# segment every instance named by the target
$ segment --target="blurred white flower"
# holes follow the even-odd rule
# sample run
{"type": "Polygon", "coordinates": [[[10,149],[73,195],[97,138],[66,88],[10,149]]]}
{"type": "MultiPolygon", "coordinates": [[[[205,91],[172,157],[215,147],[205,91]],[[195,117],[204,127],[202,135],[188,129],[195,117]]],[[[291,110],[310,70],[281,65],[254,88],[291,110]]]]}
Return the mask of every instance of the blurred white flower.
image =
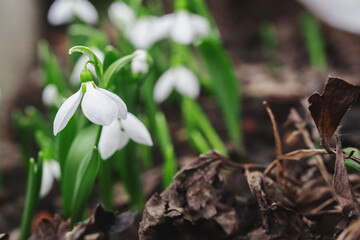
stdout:
{"type": "Polygon", "coordinates": [[[118,119],[114,120],[111,124],[107,126],[103,126],[102,131],[100,137],[98,148],[102,159],[107,159],[113,155],[116,151],[121,149],[128,143],[129,139],[141,144],[152,146],[153,144],[150,134],[147,129],[145,125],[137,118],[132,114],[128,112],[128,116],[126,120],[122,119],[118,119]]]}
{"type": "Polygon", "coordinates": [[[159,18],[157,17],[151,16],[149,17],[142,17],[137,20],[132,26],[126,29],[125,34],[129,41],[133,44],[135,48],[142,49],[147,49],[151,47],[154,43],[160,40],[166,36],[164,29],[163,31],[159,31],[158,22],[159,18]]]}
{"type": "MultiPolygon", "coordinates": [[[[90,58],[86,55],[82,55],[77,61],[74,66],[73,70],[70,76],[70,82],[72,85],[76,85],[80,83],[80,74],[83,69],[85,64],[89,59],[90,58]]],[[[95,48],[90,48],[99,59],[102,63],[104,60],[104,53],[98,49],[94,47],[95,48]]],[[[97,77],[94,66],[91,63],[90,65],[89,63],[88,68],[92,73],[93,77],[97,77]]]]}
{"type": "Polygon", "coordinates": [[[42,175],[41,185],[40,192],[40,197],[42,198],[46,196],[50,191],[52,187],[54,180],[55,179],[59,180],[61,175],[60,166],[58,162],[54,160],[44,160],[43,164],[42,175]]]}
{"type": "MultiPolygon", "coordinates": [[[[82,82],[80,89],[76,93],[71,96],[62,104],[55,117],[53,127],[53,132],[55,136],[65,127],[70,119],[74,114],[81,101],[81,107],[84,114],[90,121],[96,124],[101,125],[108,125],[113,122],[116,118],[126,119],[127,113],[127,108],[125,104],[120,97],[104,89],[97,87],[93,81],[82,82]]],[[[87,74],[91,74],[90,72],[87,74]]]]}
{"type": "Polygon", "coordinates": [[[131,69],[133,74],[143,73],[143,74],[147,72],[149,67],[148,68],[147,57],[147,52],[144,50],[139,49],[134,52],[134,53],[138,55],[132,60],[131,65],[131,69]]]}
{"type": "Polygon", "coordinates": [[[184,10],[180,10],[170,14],[164,15],[160,21],[164,21],[160,24],[162,24],[164,28],[168,28],[169,33],[169,37],[176,42],[183,44],[190,44],[194,42],[197,38],[205,36],[209,34],[210,28],[209,21],[208,23],[207,19],[199,15],[190,13],[184,10]]]}
{"type": "Polygon", "coordinates": [[[55,25],[59,25],[71,22],[74,18],[76,16],[83,21],[88,24],[94,24],[98,22],[98,14],[96,9],[89,1],[85,0],[55,0],[50,7],[48,14],[48,20],[50,24],[55,25]]]}
{"type": "Polygon", "coordinates": [[[44,105],[49,106],[57,105],[55,104],[59,101],[59,96],[57,88],[54,84],[49,84],[43,89],[42,96],[42,100],[44,104],[44,105]]]}
{"type": "Polygon", "coordinates": [[[357,34],[360,34],[360,19],[359,15],[360,11],[360,1],[356,0],[325,0],[327,1],[321,0],[298,0],[303,4],[316,15],[326,22],[334,27],[350,32],[357,34]]]}
{"type": "Polygon", "coordinates": [[[195,98],[199,95],[200,91],[200,86],[197,78],[193,72],[187,68],[183,66],[177,66],[179,67],[172,68],[163,73],[155,85],[154,90],[154,97],[155,101],[159,103],[164,101],[170,94],[174,88],[180,93],[186,96],[191,98],[195,98]]]}
{"type": "Polygon", "coordinates": [[[119,29],[123,31],[132,26],[136,21],[136,15],[132,8],[127,5],[126,3],[117,1],[111,4],[108,10],[108,13],[110,21],[119,29]]]}

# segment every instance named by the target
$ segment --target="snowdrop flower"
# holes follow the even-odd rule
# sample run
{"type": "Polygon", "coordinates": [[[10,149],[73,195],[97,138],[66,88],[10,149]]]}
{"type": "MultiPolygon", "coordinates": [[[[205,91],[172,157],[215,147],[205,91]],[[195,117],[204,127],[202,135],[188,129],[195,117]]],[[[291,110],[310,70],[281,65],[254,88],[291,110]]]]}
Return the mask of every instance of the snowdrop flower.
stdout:
{"type": "Polygon", "coordinates": [[[147,49],[151,47],[154,43],[166,37],[166,29],[161,29],[158,22],[159,18],[157,17],[151,16],[149,17],[143,17],[139,19],[130,27],[126,29],[125,34],[129,41],[133,44],[135,48],[140,49],[147,49]]]}
{"type": "MultiPolygon", "coordinates": [[[[72,85],[76,85],[81,82],[80,81],[79,76],[83,69],[83,67],[85,64],[89,59],[87,55],[82,55],[75,64],[75,65],[72,72],[70,76],[70,82],[72,85]]],[[[98,49],[96,48],[90,48],[99,59],[102,63],[104,60],[104,53],[98,49]]],[[[95,69],[93,65],[91,63],[89,66],[89,69],[92,73],[95,78],[96,76],[95,69]]]]}
{"type": "Polygon", "coordinates": [[[195,98],[199,95],[200,87],[197,78],[192,71],[187,68],[183,66],[177,66],[179,67],[172,68],[163,73],[155,85],[154,90],[154,97],[155,101],[159,103],[164,101],[170,94],[174,88],[180,93],[186,96],[191,98],[195,98]]]}
{"type": "Polygon", "coordinates": [[[98,20],[98,14],[96,9],[89,1],[85,0],[55,0],[51,6],[48,13],[48,20],[50,24],[55,25],[59,25],[71,22],[75,16],[76,16],[83,21],[88,24],[95,24],[98,20]]]}
{"type": "Polygon", "coordinates": [[[62,104],[55,117],[53,127],[53,131],[55,136],[65,127],[70,119],[74,114],[81,101],[81,107],[84,114],[91,122],[100,125],[110,125],[116,118],[126,119],[127,113],[127,107],[120,97],[104,89],[97,87],[93,81],[92,74],[88,69],[84,69],[81,74],[81,79],[82,83],[80,89],[76,93],[71,96],[62,104]]]}
{"type": "Polygon", "coordinates": [[[45,160],[43,163],[42,178],[40,192],[40,197],[42,198],[46,196],[50,191],[52,187],[54,180],[55,179],[59,180],[61,175],[60,166],[58,162],[54,160],[45,160]]]}
{"type": "Polygon", "coordinates": [[[184,10],[179,10],[174,13],[168,14],[161,17],[160,24],[160,28],[167,28],[169,32],[168,31],[169,36],[172,40],[181,44],[190,44],[194,42],[197,38],[207,36],[210,30],[210,26],[206,18],[196,14],[192,14],[184,10]]]}
{"type": "Polygon", "coordinates": [[[123,31],[132,26],[135,24],[136,20],[136,15],[132,8],[127,5],[126,3],[117,1],[111,4],[108,10],[109,19],[118,29],[123,30],[123,31]]]}
{"type": "Polygon", "coordinates": [[[44,104],[44,105],[49,106],[56,105],[59,99],[59,96],[57,88],[54,84],[49,84],[43,89],[42,96],[42,100],[44,104]]]}
{"type": "Polygon", "coordinates": [[[128,143],[129,139],[141,144],[152,146],[153,144],[150,134],[144,124],[137,118],[132,114],[128,112],[128,116],[126,120],[122,119],[118,119],[114,120],[111,124],[107,126],[103,126],[99,141],[98,149],[102,159],[107,159],[113,155],[116,151],[121,149],[128,143]]]}
{"type": "Polygon", "coordinates": [[[327,1],[321,0],[298,0],[308,8],[315,14],[319,16],[322,20],[335,27],[350,32],[357,34],[360,34],[360,20],[359,16],[360,8],[360,1],[356,0],[325,0],[327,1]]]}
{"type": "Polygon", "coordinates": [[[143,50],[140,49],[133,52],[138,55],[132,60],[131,65],[131,69],[133,74],[144,73],[146,73],[148,70],[147,56],[147,52],[143,50]]]}

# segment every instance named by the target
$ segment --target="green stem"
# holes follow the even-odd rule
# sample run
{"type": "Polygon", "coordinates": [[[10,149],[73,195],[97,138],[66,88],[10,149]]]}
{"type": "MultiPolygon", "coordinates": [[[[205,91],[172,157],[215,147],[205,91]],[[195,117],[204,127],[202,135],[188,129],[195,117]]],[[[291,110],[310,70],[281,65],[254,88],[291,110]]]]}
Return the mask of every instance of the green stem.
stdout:
{"type": "Polygon", "coordinates": [[[24,208],[22,218],[20,230],[19,240],[23,240],[28,239],[31,233],[31,227],[32,221],[34,217],[38,202],[39,198],[39,194],[41,181],[42,169],[42,158],[39,157],[39,162],[40,163],[36,164],[34,158],[30,158],[29,162],[28,171],[28,177],[27,190],[24,208]]]}
{"type": "Polygon", "coordinates": [[[112,170],[111,161],[107,160],[102,160],[100,163],[99,173],[99,177],[100,191],[102,202],[105,208],[105,209],[109,211],[114,210],[114,182],[112,176],[112,170]]]}

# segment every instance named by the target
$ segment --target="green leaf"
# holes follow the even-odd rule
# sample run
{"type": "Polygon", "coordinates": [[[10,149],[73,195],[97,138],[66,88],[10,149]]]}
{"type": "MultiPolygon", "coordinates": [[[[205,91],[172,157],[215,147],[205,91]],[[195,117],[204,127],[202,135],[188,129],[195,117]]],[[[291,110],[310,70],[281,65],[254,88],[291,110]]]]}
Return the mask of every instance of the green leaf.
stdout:
{"type": "Polygon", "coordinates": [[[71,54],[75,52],[79,52],[84,54],[89,57],[89,59],[93,61],[94,63],[94,65],[95,71],[99,80],[99,86],[102,87],[103,87],[103,66],[101,62],[94,52],[89,48],[85,46],[74,46],[69,50],[69,54],[71,54]]]}
{"type": "Polygon", "coordinates": [[[38,53],[40,60],[40,64],[41,74],[43,79],[44,85],[53,84],[57,87],[59,92],[62,92],[63,89],[65,89],[65,79],[63,73],[59,64],[56,58],[51,50],[49,45],[47,41],[43,40],[39,42],[38,47],[38,53]]]}
{"type": "Polygon", "coordinates": [[[29,238],[31,233],[32,221],[33,220],[38,203],[41,184],[42,172],[43,157],[41,153],[39,153],[38,161],[36,164],[34,158],[30,158],[28,168],[28,172],[27,189],[24,207],[21,223],[20,231],[19,240],[24,240],[29,238]]]}
{"type": "Polygon", "coordinates": [[[300,17],[299,21],[301,29],[301,32],[304,38],[312,67],[316,69],[320,69],[320,70],[325,68],[327,64],[325,49],[324,42],[321,30],[319,25],[315,17],[307,13],[303,13],[300,17]]]}
{"type": "Polygon", "coordinates": [[[135,57],[138,55],[136,54],[130,54],[119,59],[110,65],[107,69],[104,75],[104,85],[106,89],[110,87],[111,81],[116,73],[129,62],[135,57]]]}
{"type": "Polygon", "coordinates": [[[78,133],[71,146],[65,162],[64,164],[65,168],[63,172],[62,180],[63,202],[63,214],[65,218],[69,218],[71,209],[71,204],[73,196],[75,189],[74,183],[76,182],[78,170],[81,163],[84,158],[89,151],[89,149],[93,148],[96,138],[99,126],[91,125],[85,128],[78,133]]]}
{"type": "MultiPolygon", "coordinates": [[[[359,173],[360,173],[360,164],[355,161],[351,159],[347,158],[345,161],[346,166],[355,170],[359,173]]],[[[351,147],[346,147],[348,148],[344,148],[343,151],[346,155],[351,155],[349,154],[353,152],[353,154],[351,154],[355,157],[360,158],[360,152],[357,148],[351,147]]]]}
{"type": "Polygon", "coordinates": [[[230,137],[240,150],[243,148],[242,138],[241,121],[240,115],[241,111],[241,103],[240,84],[235,71],[234,67],[225,51],[218,41],[214,39],[208,38],[200,42],[201,43],[197,46],[202,60],[210,76],[213,86],[215,97],[222,113],[227,127],[228,133],[230,137]]]}
{"type": "Polygon", "coordinates": [[[72,226],[76,223],[82,220],[83,213],[86,207],[86,203],[91,193],[97,174],[99,170],[100,163],[100,159],[98,151],[96,147],[92,147],[94,148],[83,158],[77,171],[74,192],[72,200],[71,217],[71,224],[72,226]]]}
{"type": "Polygon", "coordinates": [[[104,56],[104,60],[103,67],[105,73],[106,71],[110,65],[121,57],[120,52],[115,48],[111,46],[107,46],[105,50],[104,56]]]}

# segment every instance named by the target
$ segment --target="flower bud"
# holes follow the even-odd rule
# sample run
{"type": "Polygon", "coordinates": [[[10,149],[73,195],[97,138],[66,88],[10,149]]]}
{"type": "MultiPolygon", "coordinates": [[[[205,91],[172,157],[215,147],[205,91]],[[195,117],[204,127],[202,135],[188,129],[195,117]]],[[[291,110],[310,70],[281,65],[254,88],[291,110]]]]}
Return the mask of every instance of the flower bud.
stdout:
{"type": "Polygon", "coordinates": [[[86,68],[84,68],[81,73],[80,76],[81,82],[84,83],[88,82],[93,81],[93,77],[91,71],[86,68]]]}

